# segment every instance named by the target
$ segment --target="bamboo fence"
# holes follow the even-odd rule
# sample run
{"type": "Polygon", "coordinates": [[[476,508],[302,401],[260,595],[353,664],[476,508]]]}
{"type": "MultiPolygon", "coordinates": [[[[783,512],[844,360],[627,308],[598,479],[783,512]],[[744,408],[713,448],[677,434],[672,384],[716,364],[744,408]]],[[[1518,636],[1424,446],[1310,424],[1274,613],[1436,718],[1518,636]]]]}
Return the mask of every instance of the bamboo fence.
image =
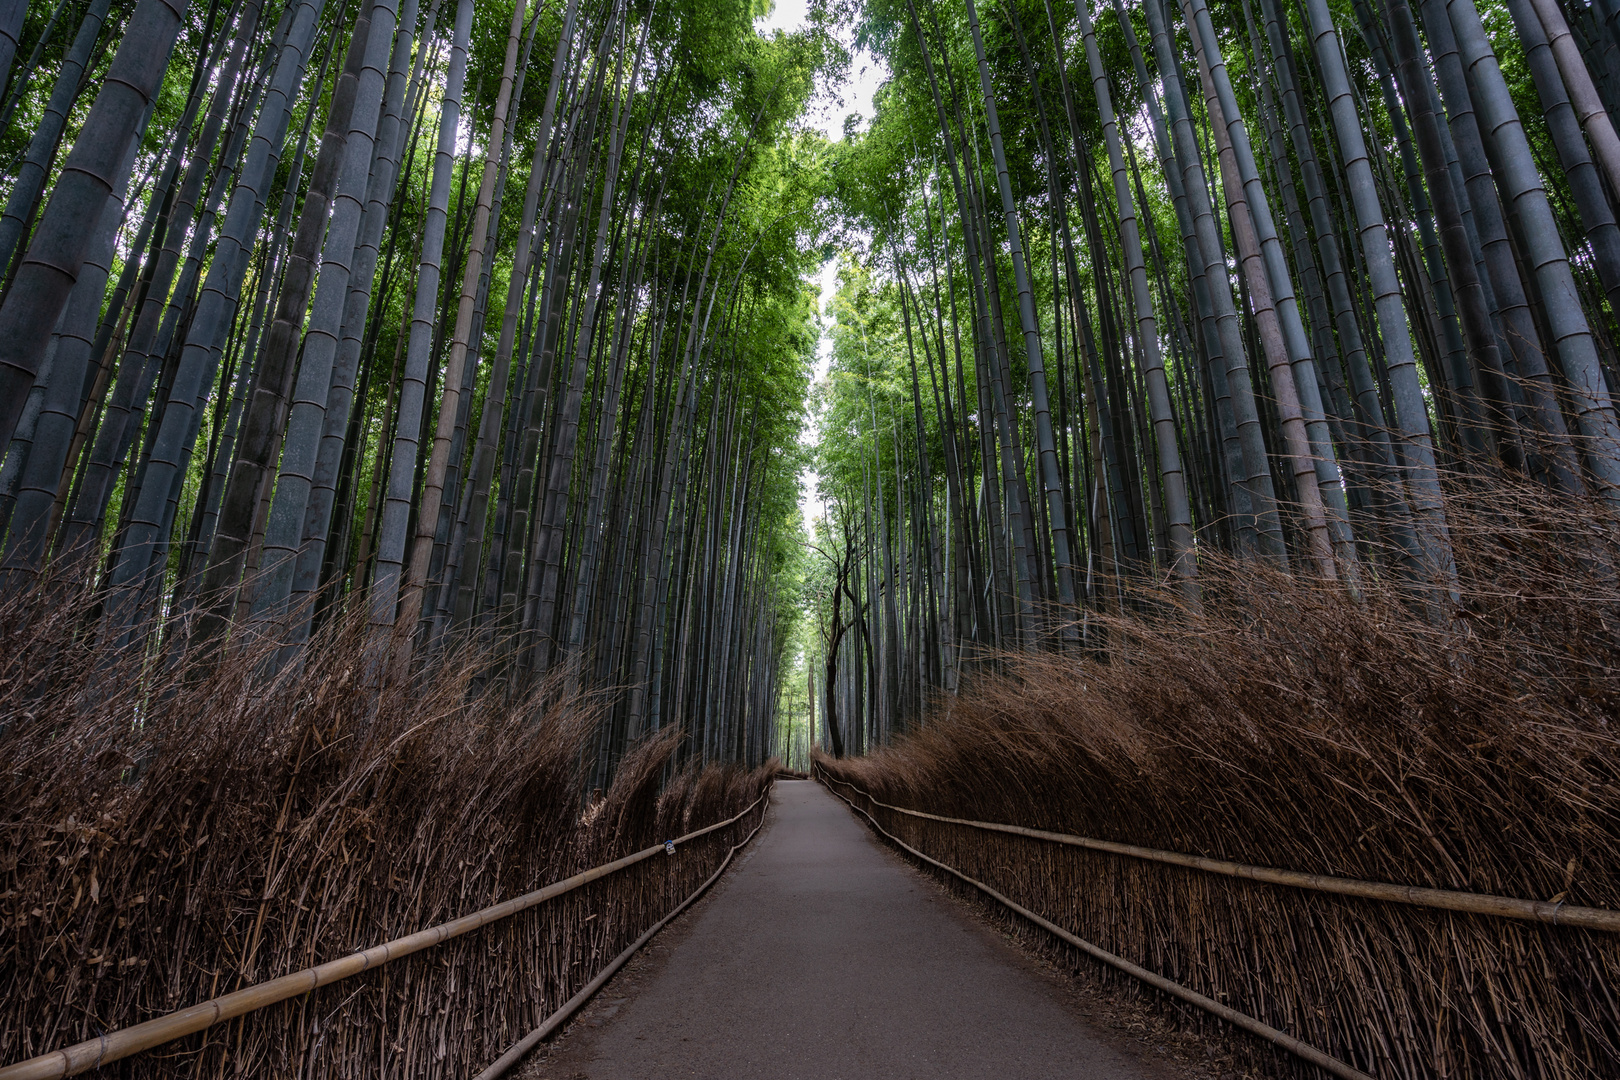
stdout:
{"type": "MultiPolygon", "coordinates": [[[[1620,602],[1587,564],[1563,560],[1516,518],[1511,536],[1458,542],[1472,599],[1449,625],[1433,626],[1370,586],[1357,605],[1247,566],[1206,576],[1205,612],[1169,619],[1089,614],[1089,632],[1106,650],[990,658],[955,696],[941,697],[894,745],[860,758],[817,757],[816,766],[899,841],[978,884],[947,878],[952,889],[989,889],[1083,942],[1286,1034],[1378,1080],[1606,1080],[1620,1076],[1620,791],[1615,779],[1620,602]]],[[[1034,942],[1064,964],[1126,988],[1142,985],[1061,936],[1036,931],[1034,942]]],[[[1242,1038],[1235,1043],[1254,1066],[1311,1076],[1313,1069],[1242,1038]]],[[[1147,990],[1173,1024],[1203,1031],[1226,1023],[1147,990]]],[[[1453,535],[1492,526],[1458,514],[1453,535]]]]}
{"type": "Polygon", "coordinates": [[[0,1062],[18,1062],[273,980],[304,981],[294,996],[118,1062],[121,1077],[340,1076],[464,1077],[477,1073],[574,995],[616,955],[705,881],[753,821],[735,820],[673,859],[645,853],[758,802],[773,770],[682,769],[678,731],[645,742],[622,760],[607,791],[588,794],[581,768],[605,713],[598,700],[549,685],[526,697],[477,684],[482,660],[444,667],[432,680],[368,688],[357,642],[339,634],[320,643],[300,670],[268,683],[257,676],[252,657],[208,670],[124,671],[78,643],[71,611],[58,632],[48,619],[0,626],[0,656],[30,636],[35,678],[0,681],[0,715],[8,725],[0,785],[0,1062]],[[510,916],[378,966],[366,954],[374,947],[497,905],[510,916]],[[646,857],[513,914],[545,886],[638,853],[646,857]],[[307,972],[327,956],[362,973],[318,988],[307,972]]]}

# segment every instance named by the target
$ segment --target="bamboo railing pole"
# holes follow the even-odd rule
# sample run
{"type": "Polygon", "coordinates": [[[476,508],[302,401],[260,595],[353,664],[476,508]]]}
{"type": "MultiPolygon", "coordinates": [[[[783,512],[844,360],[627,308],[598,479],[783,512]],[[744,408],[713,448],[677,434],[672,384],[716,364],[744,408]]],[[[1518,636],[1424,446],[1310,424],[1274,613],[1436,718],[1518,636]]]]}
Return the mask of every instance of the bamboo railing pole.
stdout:
{"type": "MultiPolygon", "coordinates": [[[[1347,1080],[1375,1080],[1372,1076],[1282,1031],[1090,943],[1010,899],[990,886],[924,854],[888,832],[868,813],[834,790],[835,795],[870,822],[877,831],[914,856],[957,877],[1094,958],[1271,1042],[1324,1071],[1347,1080]]],[[[859,787],[845,783],[859,793],[859,787]]]]}
{"type": "Polygon", "coordinates": [[[359,974],[514,915],[645,860],[737,822],[768,796],[764,794],[736,816],[580,873],[547,886],[462,917],[353,954],[229,993],[169,1014],[42,1055],[0,1069],[0,1080],[50,1080],[77,1074],[331,984],[359,974]]]}
{"type": "Polygon", "coordinates": [[[537,1045],[564,1024],[586,1002],[642,947],[670,922],[700,897],[723,873],[738,850],[747,845],[763,826],[764,816],[762,812],[760,821],[742,841],[732,847],[719,867],[680,904],[646,931],[611,961],[602,971],[539,1026],[511,1047],[489,1066],[475,1076],[472,1080],[495,1080],[504,1075],[537,1045]]]}
{"type": "Polygon", "coordinates": [[[861,794],[876,806],[913,817],[1015,835],[1144,860],[1191,868],[1219,875],[1340,895],[1353,896],[1443,910],[1526,920],[1564,927],[1620,932],[1620,911],[1457,891],[1393,884],[1276,869],[1010,825],[946,817],[894,806],[877,801],[859,787],[831,776],[823,770],[822,775],[861,794]]]}

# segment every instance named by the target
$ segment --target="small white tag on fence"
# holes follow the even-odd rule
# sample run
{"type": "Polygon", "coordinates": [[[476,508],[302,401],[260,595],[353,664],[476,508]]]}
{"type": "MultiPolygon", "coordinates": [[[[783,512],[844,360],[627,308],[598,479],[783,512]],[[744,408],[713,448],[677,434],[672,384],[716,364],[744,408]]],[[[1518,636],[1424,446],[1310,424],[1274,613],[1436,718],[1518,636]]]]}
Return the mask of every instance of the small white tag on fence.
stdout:
{"type": "Polygon", "coordinates": [[[672,856],[675,852],[675,840],[667,840],[664,846],[666,855],[672,856]]]}

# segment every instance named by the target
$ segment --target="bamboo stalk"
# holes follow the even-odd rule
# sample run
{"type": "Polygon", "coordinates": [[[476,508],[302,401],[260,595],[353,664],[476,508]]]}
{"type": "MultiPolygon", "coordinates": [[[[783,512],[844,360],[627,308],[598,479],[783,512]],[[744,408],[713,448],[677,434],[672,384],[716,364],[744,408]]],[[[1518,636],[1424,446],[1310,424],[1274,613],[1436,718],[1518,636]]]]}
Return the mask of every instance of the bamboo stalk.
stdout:
{"type": "Polygon", "coordinates": [[[44,1080],[75,1075],[210,1027],[215,1024],[285,1001],[452,939],[534,907],[645,860],[737,822],[767,797],[764,793],[736,816],[577,874],[553,884],[462,917],[353,954],[245,988],[166,1015],[0,1069],[0,1080],[44,1080]]]}
{"type": "Polygon", "coordinates": [[[854,785],[834,779],[823,771],[821,776],[854,789],[876,806],[917,818],[1021,836],[1159,863],[1181,866],[1225,876],[1335,894],[1408,904],[1415,906],[1545,923],[1553,925],[1620,933],[1620,912],[1610,910],[1490,895],[1377,882],[1269,868],[1017,826],[945,817],[881,803],[854,785]]]}

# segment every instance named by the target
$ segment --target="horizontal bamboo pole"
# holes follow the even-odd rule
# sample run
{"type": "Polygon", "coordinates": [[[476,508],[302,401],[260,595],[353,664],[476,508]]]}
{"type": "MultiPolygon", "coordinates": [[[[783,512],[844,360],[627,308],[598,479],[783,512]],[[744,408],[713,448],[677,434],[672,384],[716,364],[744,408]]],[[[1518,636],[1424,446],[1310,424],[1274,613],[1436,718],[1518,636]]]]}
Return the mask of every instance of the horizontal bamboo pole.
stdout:
{"type": "Polygon", "coordinates": [[[1620,911],[1569,905],[1562,902],[1536,901],[1491,895],[1384,883],[1275,869],[1011,825],[945,817],[882,803],[854,785],[823,773],[828,779],[857,791],[874,805],[909,816],[989,831],[994,831],[1160,863],[1186,867],[1220,875],[1323,892],[1399,903],[1437,909],[1533,921],[1559,926],[1620,932],[1620,911]]]}
{"type": "Polygon", "coordinates": [[[834,790],[827,788],[858,813],[862,814],[878,832],[917,858],[951,874],[988,895],[1008,908],[1098,960],[1116,968],[1164,992],[1187,1002],[1270,1042],[1342,1080],[1376,1080],[1372,1076],[1284,1032],[1086,941],[1009,898],[990,886],[914,848],[887,831],[867,812],[834,790]]]}
{"type": "Polygon", "coordinates": [[[485,908],[465,916],[347,956],[235,991],[166,1015],[0,1069],[0,1080],[50,1080],[74,1075],[244,1015],[362,973],[449,940],[534,907],[656,855],[735,823],[766,799],[765,794],[734,817],[580,873],[543,888],[485,908]]]}
{"type": "Polygon", "coordinates": [[[609,963],[601,972],[538,1027],[516,1043],[484,1070],[476,1075],[472,1080],[497,1080],[505,1074],[537,1045],[563,1025],[587,1001],[643,946],[701,896],[722,875],[737,852],[746,846],[762,827],[765,815],[762,811],[760,821],[742,841],[732,847],[714,873],[696,888],[685,900],[646,931],[609,963]]]}

